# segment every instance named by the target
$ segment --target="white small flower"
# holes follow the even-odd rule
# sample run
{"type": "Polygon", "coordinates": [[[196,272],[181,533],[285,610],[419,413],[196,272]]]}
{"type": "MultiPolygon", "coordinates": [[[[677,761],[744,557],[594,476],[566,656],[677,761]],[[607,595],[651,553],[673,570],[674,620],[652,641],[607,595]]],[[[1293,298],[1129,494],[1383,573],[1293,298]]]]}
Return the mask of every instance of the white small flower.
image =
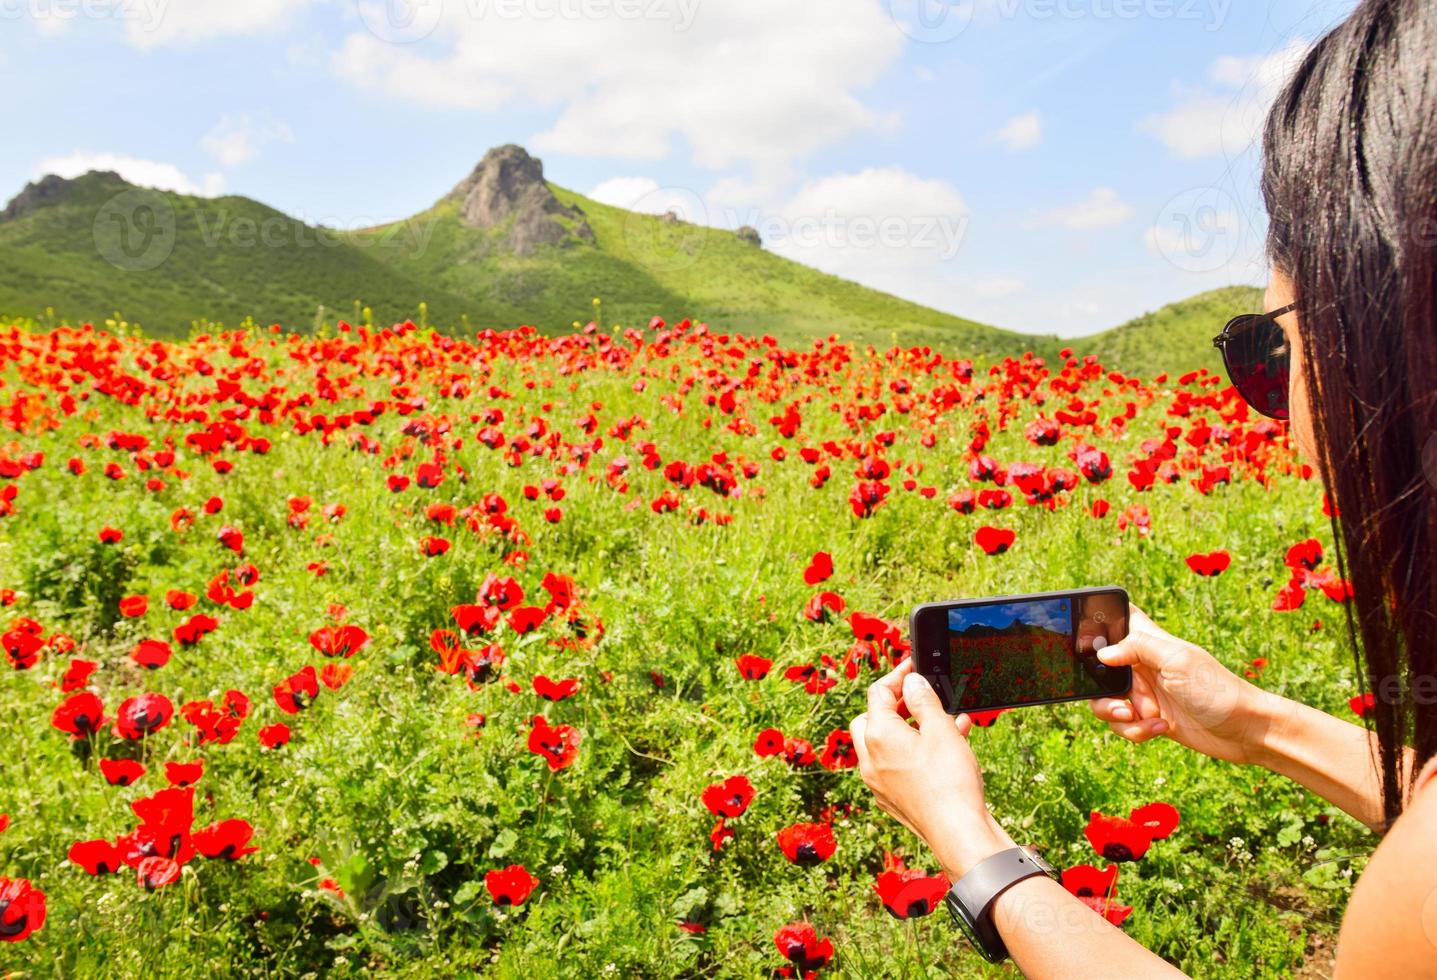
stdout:
{"type": "Polygon", "coordinates": [[[1154,779],[1153,784],[1155,786],[1161,786],[1165,785],[1166,781],[1165,777],[1160,775],[1154,779]]]}
{"type": "Polygon", "coordinates": [[[1032,778],[1034,783],[1043,783],[1047,781],[1046,774],[1040,771],[1034,774],[1032,778]]]}
{"type": "Polygon", "coordinates": [[[564,864],[560,863],[552,866],[549,870],[550,875],[554,877],[560,877],[566,874],[566,868],[564,864]]]}

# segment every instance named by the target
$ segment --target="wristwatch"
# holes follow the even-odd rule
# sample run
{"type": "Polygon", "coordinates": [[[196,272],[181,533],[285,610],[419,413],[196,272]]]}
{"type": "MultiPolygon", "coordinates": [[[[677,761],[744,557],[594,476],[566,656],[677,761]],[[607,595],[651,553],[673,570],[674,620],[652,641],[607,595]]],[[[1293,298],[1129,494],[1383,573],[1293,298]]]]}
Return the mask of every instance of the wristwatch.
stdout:
{"type": "Polygon", "coordinates": [[[1040,874],[1058,880],[1058,872],[1031,847],[1014,847],[990,856],[969,870],[946,894],[945,903],[954,919],[980,953],[990,962],[999,963],[1007,957],[1007,949],[993,922],[991,911],[992,904],[1003,892],[1018,882],[1040,874]]]}

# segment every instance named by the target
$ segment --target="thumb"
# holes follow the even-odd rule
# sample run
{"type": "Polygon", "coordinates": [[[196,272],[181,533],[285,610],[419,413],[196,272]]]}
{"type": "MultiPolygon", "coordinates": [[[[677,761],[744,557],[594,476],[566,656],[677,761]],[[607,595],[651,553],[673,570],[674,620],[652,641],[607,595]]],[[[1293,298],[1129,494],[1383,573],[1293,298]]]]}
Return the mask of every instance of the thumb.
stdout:
{"type": "Polygon", "coordinates": [[[903,683],[903,701],[921,729],[931,724],[941,723],[950,727],[954,724],[944,709],[938,696],[926,678],[919,674],[913,673],[905,677],[903,683]]]}
{"type": "Polygon", "coordinates": [[[1154,670],[1160,670],[1170,662],[1175,653],[1173,641],[1162,634],[1137,628],[1122,640],[1097,652],[1098,659],[1107,666],[1131,666],[1139,664],[1154,670]]]}

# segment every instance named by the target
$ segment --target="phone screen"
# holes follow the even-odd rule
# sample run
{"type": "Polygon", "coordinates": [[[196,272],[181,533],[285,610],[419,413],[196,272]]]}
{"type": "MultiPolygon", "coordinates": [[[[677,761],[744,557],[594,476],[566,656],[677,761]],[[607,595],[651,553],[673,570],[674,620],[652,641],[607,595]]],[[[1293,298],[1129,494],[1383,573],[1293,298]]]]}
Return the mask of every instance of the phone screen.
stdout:
{"type": "Polygon", "coordinates": [[[1128,630],[1128,598],[1121,589],[1096,589],[1024,597],[928,604],[915,611],[913,619],[914,647],[917,669],[929,679],[950,713],[1120,695],[1129,690],[1131,669],[1107,667],[1096,658],[1097,651],[1124,638],[1128,630]]]}

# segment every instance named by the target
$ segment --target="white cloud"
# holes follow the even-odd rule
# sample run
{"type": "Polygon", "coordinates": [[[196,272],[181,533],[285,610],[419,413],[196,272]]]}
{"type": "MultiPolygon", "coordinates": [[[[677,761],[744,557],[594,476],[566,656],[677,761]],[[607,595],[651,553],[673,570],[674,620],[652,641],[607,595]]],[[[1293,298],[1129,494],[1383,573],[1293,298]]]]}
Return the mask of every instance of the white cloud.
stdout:
{"type": "Polygon", "coordinates": [[[232,35],[252,35],[283,28],[293,15],[314,0],[127,0],[126,5],[136,13],[126,18],[126,38],[131,45],[142,48],[191,43],[232,35]]]}
{"type": "Polygon", "coordinates": [[[972,286],[973,294],[986,299],[997,299],[1011,297],[1022,293],[1026,287],[1022,279],[997,277],[976,280],[972,286]]]}
{"type": "Polygon", "coordinates": [[[78,177],[90,171],[114,171],[127,181],[135,185],[199,196],[216,196],[224,190],[224,176],[215,172],[206,174],[198,181],[193,180],[177,167],[171,164],[111,153],[94,153],[77,151],[66,156],[47,159],[34,168],[35,177],[51,174],[67,178],[78,177]]]}
{"type": "Polygon", "coordinates": [[[947,308],[955,307],[961,291],[951,282],[969,222],[969,210],[957,190],[944,181],[922,178],[897,168],[873,168],[854,173],[839,173],[811,181],[770,207],[710,207],[713,223],[726,227],[749,225],[758,231],[766,247],[774,253],[881,290],[947,308]]]}
{"type": "Polygon", "coordinates": [[[656,161],[683,142],[699,165],[720,170],[739,162],[775,169],[849,134],[880,129],[889,121],[855,94],[896,63],[902,53],[903,37],[878,3],[867,0],[791,0],[777,16],[770,0],[735,0],[700,5],[699,0],[574,0],[570,4],[476,2],[445,4],[425,41],[408,45],[387,43],[374,31],[352,33],[331,62],[334,72],[358,87],[419,105],[491,111],[508,106],[558,108],[554,125],[529,140],[533,150],[656,161]]]}
{"type": "Polygon", "coordinates": [[[1095,189],[1083,200],[1056,208],[1037,216],[1036,223],[1040,225],[1056,225],[1075,230],[1088,230],[1114,226],[1128,220],[1133,214],[1133,208],[1121,199],[1116,191],[1110,188],[1100,187],[1095,189]]]}
{"type": "Polygon", "coordinates": [[[294,138],[290,128],[267,117],[255,118],[247,115],[235,116],[226,115],[199,141],[205,152],[222,166],[228,168],[240,165],[254,158],[263,146],[276,141],[293,142],[294,138]]]}
{"type": "Polygon", "coordinates": [[[995,139],[1011,152],[1019,152],[1037,147],[1042,140],[1042,127],[1040,114],[1035,111],[1009,119],[994,135],[995,139]]]}
{"type": "Polygon", "coordinates": [[[1138,129],[1158,139],[1176,156],[1188,159],[1215,156],[1236,157],[1251,149],[1259,139],[1266,114],[1276,96],[1309,47],[1306,41],[1295,39],[1284,48],[1268,55],[1219,57],[1209,67],[1206,80],[1202,85],[1179,88],[1179,103],[1167,112],[1147,117],[1139,122],[1138,129]]]}

